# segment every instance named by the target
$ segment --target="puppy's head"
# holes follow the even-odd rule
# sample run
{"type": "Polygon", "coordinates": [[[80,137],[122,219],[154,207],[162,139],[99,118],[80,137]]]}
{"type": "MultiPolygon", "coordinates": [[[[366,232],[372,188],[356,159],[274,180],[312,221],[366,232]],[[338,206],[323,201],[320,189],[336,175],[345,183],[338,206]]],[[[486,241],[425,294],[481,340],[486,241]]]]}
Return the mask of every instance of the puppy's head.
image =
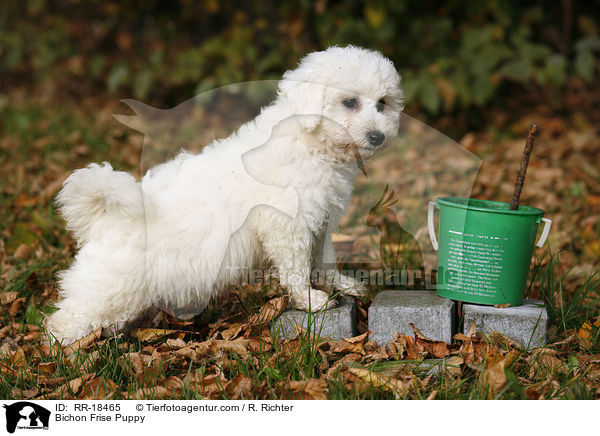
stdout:
{"type": "Polygon", "coordinates": [[[317,144],[327,153],[346,160],[352,159],[357,153],[363,158],[368,158],[385,146],[398,134],[400,114],[403,108],[403,93],[400,85],[401,79],[391,61],[377,52],[355,47],[333,47],[324,51],[311,53],[301,60],[298,68],[285,73],[279,85],[279,96],[289,107],[292,114],[297,115],[299,124],[318,138],[317,144]]]}

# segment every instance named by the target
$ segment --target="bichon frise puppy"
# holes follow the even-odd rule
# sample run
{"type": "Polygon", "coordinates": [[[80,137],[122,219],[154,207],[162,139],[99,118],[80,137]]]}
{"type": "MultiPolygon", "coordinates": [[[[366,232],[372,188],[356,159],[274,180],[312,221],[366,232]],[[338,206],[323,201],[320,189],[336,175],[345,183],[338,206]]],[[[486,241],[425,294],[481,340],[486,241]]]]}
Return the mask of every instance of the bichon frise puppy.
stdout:
{"type": "Polygon", "coordinates": [[[397,136],[403,97],[400,78],[391,61],[376,52],[351,46],[331,48],[306,55],[295,70],[287,71],[279,83],[276,100],[230,137],[215,141],[198,154],[183,152],[173,160],[150,169],[139,183],[128,173],[114,171],[108,163],[91,165],[72,173],[56,198],[62,213],[80,248],[72,265],[60,274],[60,294],[63,298],[57,304],[58,310],[47,318],[47,328],[56,340],[70,343],[98,328],[126,324],[157,303],[180,307],[191,303],[202,306],[237,280],[242,272],[260,266],[265,260],[276,268],[281,284],[287,289],[295,308],[314,311],[333,306],[336,302],[327,293],[311,286],[311,271],[322,270],[327,288],[353,295],[362,295],[365,286],[338,272],[331,234],[349,201],[360,163],[397,136]]]}

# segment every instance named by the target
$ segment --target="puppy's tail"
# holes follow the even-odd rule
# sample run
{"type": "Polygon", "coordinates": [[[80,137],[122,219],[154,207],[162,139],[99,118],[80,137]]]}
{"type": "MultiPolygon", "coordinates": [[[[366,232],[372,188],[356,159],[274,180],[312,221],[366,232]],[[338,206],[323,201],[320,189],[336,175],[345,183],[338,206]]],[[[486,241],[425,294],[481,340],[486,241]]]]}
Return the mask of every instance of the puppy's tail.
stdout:
{"type": "Polygon", "coordinates": [[[66,179],[61,190],[57,196],[56,201],[64,218],[67,222],[67,229],[73,231],[75,238],[80,244],[88,240],[92,225],[103,216],[117,214],[135,219],[144,217],[144,207],[141,189],[135,179],[129,173],[114,171],[109,163],[104,162],[103,166],[92,164],[85,168],[77,170],[66,179]]]}

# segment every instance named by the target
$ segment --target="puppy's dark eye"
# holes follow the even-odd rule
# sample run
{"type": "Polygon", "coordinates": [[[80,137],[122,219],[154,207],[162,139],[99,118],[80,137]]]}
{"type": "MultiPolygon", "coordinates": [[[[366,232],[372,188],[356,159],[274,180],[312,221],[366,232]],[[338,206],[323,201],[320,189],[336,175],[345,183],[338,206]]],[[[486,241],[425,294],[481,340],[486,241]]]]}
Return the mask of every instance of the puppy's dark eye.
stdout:
{"type": "Polygon", "coordinates": [[[385,106],[385,102],[384,99],[380,99],[376,104],[376,110],[379,112],[383,112],[385,106]]]}
{"type": "Polygon", "coordinates": [[[348,108],[356,108],[357,106],[357,102],[356,98],[351,98],[347,99],[342,102],[344,106],[345,106],[348,108]]]}

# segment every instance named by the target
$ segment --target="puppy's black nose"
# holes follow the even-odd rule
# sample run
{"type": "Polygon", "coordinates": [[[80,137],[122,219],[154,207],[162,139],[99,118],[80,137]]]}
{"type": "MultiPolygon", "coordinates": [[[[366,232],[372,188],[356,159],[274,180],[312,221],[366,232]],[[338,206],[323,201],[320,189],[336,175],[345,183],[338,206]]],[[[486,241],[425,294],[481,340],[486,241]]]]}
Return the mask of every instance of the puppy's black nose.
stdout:
{"type": "Polygon", "coordinates": [[[374,130],[367,133],[367,137],[370,144],[370,145],[374,146],[378,146],[384,141],[385,137],[385,135],[380,131],[378,131],[374,130]]]}

